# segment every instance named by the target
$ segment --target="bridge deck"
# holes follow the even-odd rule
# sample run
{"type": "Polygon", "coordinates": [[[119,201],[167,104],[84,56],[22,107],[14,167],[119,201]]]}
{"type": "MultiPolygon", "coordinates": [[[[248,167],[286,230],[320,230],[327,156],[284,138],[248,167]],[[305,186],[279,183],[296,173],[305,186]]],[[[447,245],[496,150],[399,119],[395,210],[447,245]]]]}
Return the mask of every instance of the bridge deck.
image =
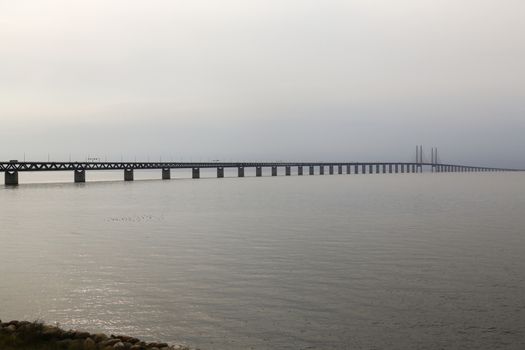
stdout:
{"type": "Polygon", "coordinates": [[[518,169],[510,169],[472,166],[456,164],[443,164],[404,162],[0,162],[0,172],[58,171],[103,170],[107,170],[171,169],[220,168],[263,167],[293,167],[300,166],[304,167],[313,166],[385,166],[395,165],[435,167],[459,167],[465,169],[482,169],[488,171],[492,170],[507,171],[518,171],[518,169]]]}

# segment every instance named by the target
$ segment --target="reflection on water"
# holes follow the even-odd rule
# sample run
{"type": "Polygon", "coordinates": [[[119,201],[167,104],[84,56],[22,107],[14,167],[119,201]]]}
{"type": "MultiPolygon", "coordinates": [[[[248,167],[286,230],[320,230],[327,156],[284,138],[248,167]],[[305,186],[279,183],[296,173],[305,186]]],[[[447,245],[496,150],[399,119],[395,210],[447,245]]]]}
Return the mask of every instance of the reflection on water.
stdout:
{"type": "MultiPolygon", "coordinates": [[[[186,343],[206,349],[405,349],[409,348],[524,349],[523,321],[525,316],[525,195],[523,174],[405,174],[189,180],[44,184],[24,185],[14,189],[0,187],[0,319],[42,319],[69,327],[133,335],[149,339],[186,343]]],[[[88,180],[121,180],[122,173],[88,173],[88,180]]],[[[25,182],[56,180],[56,174],[26,174],[25,182]]],[[[140,173],[136,178],[160,178],[160,171],[140,173]]],[[[72,174],[61,172],[62,181],[72,181],[72,174]]]]}

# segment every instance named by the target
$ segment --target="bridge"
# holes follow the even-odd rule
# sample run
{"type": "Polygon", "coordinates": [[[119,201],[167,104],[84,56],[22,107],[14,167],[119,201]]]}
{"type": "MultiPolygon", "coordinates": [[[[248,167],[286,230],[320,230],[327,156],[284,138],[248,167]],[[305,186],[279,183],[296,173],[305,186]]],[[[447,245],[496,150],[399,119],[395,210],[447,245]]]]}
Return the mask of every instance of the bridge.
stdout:
{"type": "Polygon", "coordinates": [[[284,168],[286,176],[290,176],[293,168],[297,168],[297,175],[302,176],[306,167],[309,175],[324,175],[327,168],[327,174],[377,174],[437,172],[487,172],[522,171],[517,169],[485,167],[451,164],[442,164],[435,161],[430,163],[424,162],[419,155],[416,162],[48,162],[20,162],[16,161],[0,162],[0,172],[5,172],[5,186],[15,186],[19,184],[19,172],[69,171],[73,173],[73,179],[75,183],[82,183],[86,181],[86,171],[122,170],[124,181],[134,181],[134,170],[151,169],[161,169],[161,178],[165,180],[171,179],[171,171],[175,169],[191,169],[192,178],[196,179],[200,178],[200,169],[216,169],[217,177],[224,178],[224,168],[236,168],[238,177],[244,177],[245,168],[254,168],[257,177],[263,176],[262,168],[271,168],[271,176],[277,176],[279,168],[284,168]]]}

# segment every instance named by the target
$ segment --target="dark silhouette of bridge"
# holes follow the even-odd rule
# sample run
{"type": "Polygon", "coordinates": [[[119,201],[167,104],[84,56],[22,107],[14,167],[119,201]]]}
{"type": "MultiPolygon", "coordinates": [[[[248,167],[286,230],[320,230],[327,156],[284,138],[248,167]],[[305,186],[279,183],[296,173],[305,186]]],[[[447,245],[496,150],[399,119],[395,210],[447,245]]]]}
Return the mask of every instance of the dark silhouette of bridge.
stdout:
{"type": "Polygon", "coordinates": [[[327,174],[400,174],[430,172],[442,173],[451,172],[488,172],[521,171],[517,169],[472,166],[455,164],[442,164],[437,162],[437,149],[435,155],[433,150],[432,162],[423,162],[422,152],[418,149],[415,162],[48,162],[20,162],[16,161],[0,162],[0,171],[5,173],[5,185],[14,186],[19,185],[18,176],[20,172],[72,171],[74,175],[74,182],[79,183],[86,182],[86,171],[123,170],[124,181],[132,181],[134,177],[134,170],[151,169],[161,169],[162,179],[166,180],[171,178],[171,171],[177,169],[191,169],[193,179],[199,179],[201,169],[216,169],[217,177],[223,178],[225,168],[236,168],[238,177],[244,177],[245,168],[254,168],[256,176],[260,177],[263,173],[262,168],[271,168],[271,176],[277,176],[279,168],[284,168],[286,176],[290,176],[293,168],[297,168],[297,175],[302,176],[306,167],[309,175],[323,175],[328,168],[327,174]]]}

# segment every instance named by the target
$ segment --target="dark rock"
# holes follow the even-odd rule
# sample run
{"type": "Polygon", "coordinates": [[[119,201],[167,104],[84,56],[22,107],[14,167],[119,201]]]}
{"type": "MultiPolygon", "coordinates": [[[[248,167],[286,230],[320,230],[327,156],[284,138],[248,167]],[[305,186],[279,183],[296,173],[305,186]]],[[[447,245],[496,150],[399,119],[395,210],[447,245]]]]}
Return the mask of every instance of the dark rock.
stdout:
{"type": "Polygon", "coordinates": [[[90,337],[90,333],[86,332],[81,332],[77,331],[75,332],[74,333],[74,339],[85,339],[89,337],[90,337]]]}
{"type": "Polygon", "coordinates": [[[35,323],[34,325],[33,323],[26,321],[19,321],[17,327],[17,329],[19,329],[23,331],[29,330],[29,329],[38,327],[38,324],[35,323]]]}
{"type": "Polygon", "coordinates": [[[126,348],[125,344],[124,343],[119,341],[118,343],[117,341],[117,343],[113,345],[113,349],[118,350],[125,350],[126,348]]]}
{"type": "Polygon", "coordinates": [[[70,346],[72,342],[72,340],[70,339],[63,339],[56,342],[58,348],[61,349],[68,349],[70,346]]]}
{"type": "Polygon", "coordinates": [[[88,337],[88,338],[85,339],[83,345],[84,350],[97,350],[97,346],[95,342],[95,341],[88,337]]]}
{"type": "Polygon", "coordinates": [[[61,339],[73,339],[75,335],[75,332],[71,330],[67,330],[69,331],[62,331],[62,334],[60,335],[61,339]]]}
{"type": "Polygon", "coordinates": [[[53,325],[45,325],[40,322],[17,321],[3,322],[0,319],[0,335],[3,338],[8,338],[17,343],[21,342],[25,343],[34,342],[46,342],[54,350],[159,350],[189,350],[189,348],[180,345],[174,346],[170,346],[166,343],[154,342],[150,343],[146,343],[134,337],[122,335],[115,335],[111,334],[110,337],[102,333],[94,334],[84,332],[69,330],[67,331],[53,325]]]}
{"type": "Polygon", "coordinates": [[[43,337],[46,339],[57,338],[61,338],[61,336],[63,332],[60,328],[53,326],[48,325],[44,325],[41,332],[43,337]]]}
{"type": "Polygon", "coordinates": [[[120,342],[120,339],[114,338],[113,339],[109,339],[105,341],[103,341],[100,343],[104,346],[111,346],[111,347],[115,345],[116,343],[120,342]]]}
{"type": "Polygon", "coordinates": [[[102,333],[96,333],[98,334],[94,334],[92,337],[95,342],[99,343],[103,341],[108,340],[108,336],[102,333]]]}
{"type": "Polygon", "coordinates": [[[119,335],[115,337],[119,339],[123,342],[126,342],[134,344],[139,342],[140,340],[136,338],[128,336],[119,335]]]}

